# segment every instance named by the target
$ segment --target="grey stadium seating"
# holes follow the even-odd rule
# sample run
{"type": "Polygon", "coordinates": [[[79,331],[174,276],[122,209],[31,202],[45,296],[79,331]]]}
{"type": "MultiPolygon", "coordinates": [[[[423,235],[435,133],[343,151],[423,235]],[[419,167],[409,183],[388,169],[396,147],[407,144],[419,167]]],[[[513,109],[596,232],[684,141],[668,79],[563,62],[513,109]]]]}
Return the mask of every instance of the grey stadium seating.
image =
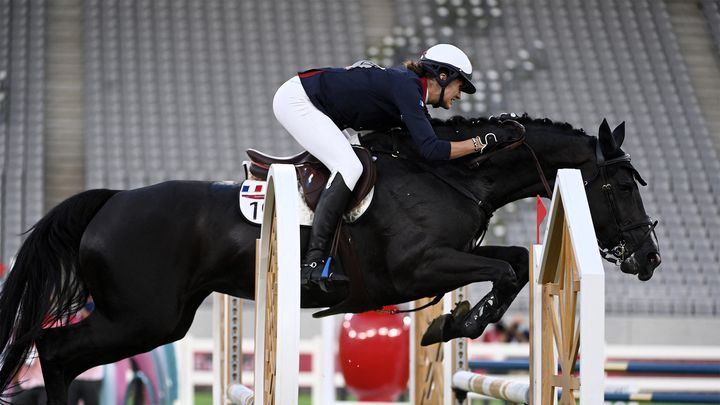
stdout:
{"type": "MultiPolygon", "coordinates": [[[[569,122],[593,135],[605,116],[612,125],[627,121],[626,148],[650,185],[644,192],[647,211],[662,221],[657,230],[665,261],[653,281],[641,284],[608,265],[608,309],[611,314],[720,315],[719,238],[720,167],[717,145],[703,117],[664,2],[652,0],[401,0],[392,3],[395,27],[381,43],[367,43],[361,0],[270,0],[85,0],[84,5],[85,112],[86,187],[132,188],[174,178],[223,180],[242,178],[241,161],[248,146],[279,154],[295,153],[300,149],[274,120],[271,103],[275,88],[297,71],[318,66],[343,66],[368,56],[385,65],[398,63],[439,42],[454,42],[472,56],[479,92],[463,100],[454,112],[430,111],[441,119],[456,114],[480,117],[509,111],[569,122]]],[[[41,216],[43,173],[43,1],[0,2],[0,72],[7,71],[8,95],[0,121],[1,233],[0,256],[6,263],[20,244],[19,234],[41,216]]],[[[526,245],[533,236],[534,202],[524,200],[500,210],[487,243],[526,245]]],[[[703,11],[719,44],[720,11],[717,1],[703,0],[703,11]]],[[[514,310],[523,311],[526,300],[520,299],[514,310]]]]}

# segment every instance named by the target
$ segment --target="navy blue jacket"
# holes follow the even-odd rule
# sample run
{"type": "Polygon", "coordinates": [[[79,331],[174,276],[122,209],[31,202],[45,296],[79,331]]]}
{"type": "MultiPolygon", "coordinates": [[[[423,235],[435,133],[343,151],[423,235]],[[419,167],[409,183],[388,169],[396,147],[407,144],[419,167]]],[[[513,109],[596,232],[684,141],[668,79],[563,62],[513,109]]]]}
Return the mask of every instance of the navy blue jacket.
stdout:
{"type": "Polygon", "coordinates": [[[351,128],[358,130],[381,130],[400,126],[403,122],[407,127],[421,155],[427,160],[448,160],[450,156],[450,142],[437,139],[429,120],[429,116],[424,101],[427,83],[405,67],[383,68],[366,61],[361,61],[349,68],[325,68],[309,70],[298,74],[305,90],[313,104],[330,118],[340,129],[351,128]]]}

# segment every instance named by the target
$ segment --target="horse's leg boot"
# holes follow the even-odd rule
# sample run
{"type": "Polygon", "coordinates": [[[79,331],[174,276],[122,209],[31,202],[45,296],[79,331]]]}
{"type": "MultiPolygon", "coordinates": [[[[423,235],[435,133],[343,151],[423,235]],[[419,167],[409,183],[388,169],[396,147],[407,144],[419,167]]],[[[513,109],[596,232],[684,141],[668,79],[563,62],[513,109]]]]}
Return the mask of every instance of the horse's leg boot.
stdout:
{"type": "Polygon", "coordinates": [[[310,283],[317,284],[325,291],[331,291],[333,282],[347,282],[346,278],[334,274],[331,269],[332,264],[327,260],[334,233],[351,196],[352,192],[346,185],[340,173],[336,172],[330,179],[326,188],[321,195],[316,208],[309,241],[305,255],[301,265],[301,284],[306,286],[310,283]]]}
{"type": "Polygon", "coordinates": [[[498,308],[500,304],[496,295],[496,292],[492,290],[481,299],[464,318],[460,327],[462,331],[461,336],[473,339],[479,337],[483,332],[489,323],[493,323],[499,321],[498,314],[498,308]]]}

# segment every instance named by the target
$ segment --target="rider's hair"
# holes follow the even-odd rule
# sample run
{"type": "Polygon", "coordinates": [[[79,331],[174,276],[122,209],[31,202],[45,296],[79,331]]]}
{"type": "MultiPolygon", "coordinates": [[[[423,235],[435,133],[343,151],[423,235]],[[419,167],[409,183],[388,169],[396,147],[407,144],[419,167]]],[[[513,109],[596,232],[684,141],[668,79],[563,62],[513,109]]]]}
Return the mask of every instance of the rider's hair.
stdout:
{"type": "Polygon", "coordinates": [[[402,64],[409,70],[415,73],[420,77],[433,77],[431,72],[425,69],[419,61],[409,60],[405,60],[402,64]]]}
{"type": "MultiPolygon", "coordinates": [[[[433,73],[427,69],[418,61],[411,60],[407,60],[402,63],[407,69],[416,73],[419,77],[423,77],[432,78],[434,77],[433,73]]],[[[442,72],[448,73],[446,69],[442,69],[442,72]]]]}

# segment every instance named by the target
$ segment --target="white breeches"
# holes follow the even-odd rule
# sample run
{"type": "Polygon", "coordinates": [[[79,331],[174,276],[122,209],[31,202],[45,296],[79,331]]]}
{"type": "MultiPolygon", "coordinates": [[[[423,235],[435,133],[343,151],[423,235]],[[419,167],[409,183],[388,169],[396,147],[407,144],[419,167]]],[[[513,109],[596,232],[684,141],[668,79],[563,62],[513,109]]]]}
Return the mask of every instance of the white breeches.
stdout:
{"type": "Polygon", "coordinates": [[[307,95],[299,78],[294,76],[282,85],[277,91],[273,100],[273,110],[277,119],[299,144],[324,164],[332,173],[339,172],[348,188],[353,190],[362,173],[362,165],[342,131],[335,124],[330,118],[314,106],[307,95]]]}

